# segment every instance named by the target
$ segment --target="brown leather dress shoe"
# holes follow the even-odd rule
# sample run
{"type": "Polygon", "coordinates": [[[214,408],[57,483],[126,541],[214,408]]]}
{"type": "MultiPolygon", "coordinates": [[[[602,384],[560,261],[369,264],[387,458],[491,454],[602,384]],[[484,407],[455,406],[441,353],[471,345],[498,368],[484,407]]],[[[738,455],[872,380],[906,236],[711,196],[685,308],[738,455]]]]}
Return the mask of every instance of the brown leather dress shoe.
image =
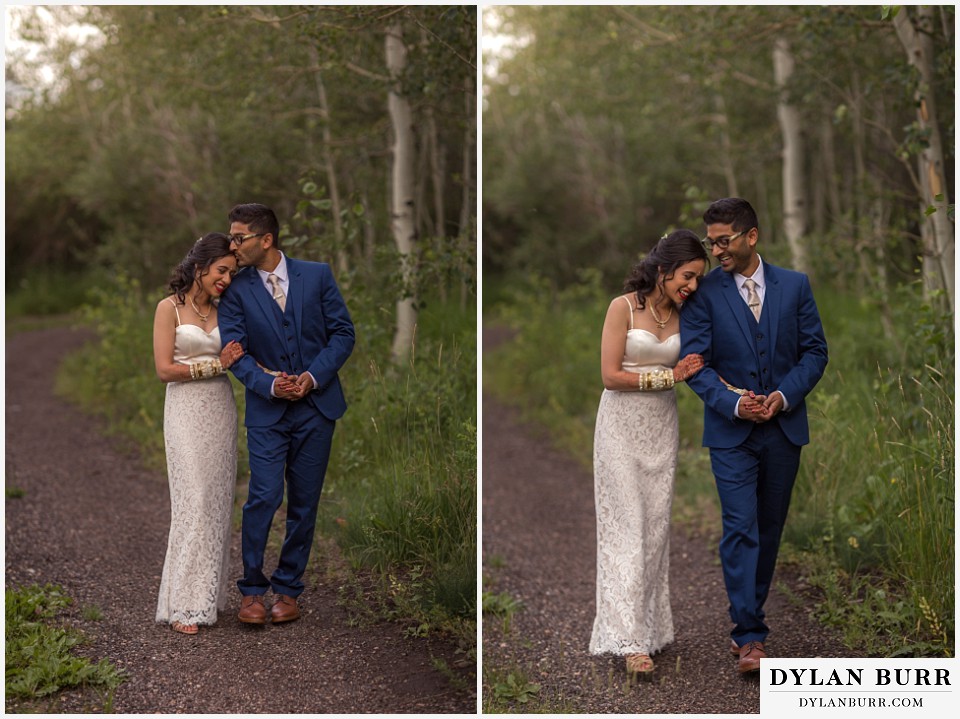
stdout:
{"type": "Polygon", "coordinates": [[[762,658],[767,658],[764,648],[763,643],[758,641],[753,641],[746,644],[739,649],[738,671],[742,674],[759,671],[760,669],[760,662],[762,658]]]}
{"type": "Polygon", "coordinates": [[[258,624],[266,624],[266,609],[263,595],[246,595],[242,597],[240,610],[238,614],[239,621],[243,623],[258,624]]]}
{"type": "Polygon", "coordinates": [[[730,653],[739,658],[740,649],[739,645],[737,645],[735,640],[731,639],[730,642],[730,653]]]}
{"type": "Polygon", "coordinates": [[[275,596],[271,611],[272,621],[275,623],[290,621],[299,618],[300,614],[296,599],[290,596],[277,594],[275,596]]]}

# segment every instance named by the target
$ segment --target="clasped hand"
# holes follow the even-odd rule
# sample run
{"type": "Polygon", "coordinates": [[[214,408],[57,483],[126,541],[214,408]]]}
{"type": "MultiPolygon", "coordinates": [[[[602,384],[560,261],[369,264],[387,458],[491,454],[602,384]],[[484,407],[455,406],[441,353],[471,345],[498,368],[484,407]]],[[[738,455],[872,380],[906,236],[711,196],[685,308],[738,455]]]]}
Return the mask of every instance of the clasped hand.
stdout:
{"type": "Polygon", "coordinates": [[[739,401],[738,410],[741,418],[759,423],[767,422],[783,409],[783,397],[780,392],[775,392],[769,396],[756,394],[751,390],[739,401]]]}
{"type": "Polygon", "coordinates": [[[310,374],[306,372],[298,376],[282,372],[274,383],[274,393],[278,398],[293,401],[301,399],[313,389],[313,380],[310,374]]]}

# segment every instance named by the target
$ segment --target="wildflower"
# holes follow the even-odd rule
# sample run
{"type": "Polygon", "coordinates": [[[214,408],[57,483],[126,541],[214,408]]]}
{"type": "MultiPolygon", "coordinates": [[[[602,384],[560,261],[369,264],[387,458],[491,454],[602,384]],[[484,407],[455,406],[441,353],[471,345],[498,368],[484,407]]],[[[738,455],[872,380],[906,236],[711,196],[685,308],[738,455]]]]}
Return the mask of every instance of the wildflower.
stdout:
{"type": "Polygon", "coordinates": [[[857,538],[854,536],[850,536],[847,541],[850,546],[855,549],[859,549],[859,544],[857,538]]]}

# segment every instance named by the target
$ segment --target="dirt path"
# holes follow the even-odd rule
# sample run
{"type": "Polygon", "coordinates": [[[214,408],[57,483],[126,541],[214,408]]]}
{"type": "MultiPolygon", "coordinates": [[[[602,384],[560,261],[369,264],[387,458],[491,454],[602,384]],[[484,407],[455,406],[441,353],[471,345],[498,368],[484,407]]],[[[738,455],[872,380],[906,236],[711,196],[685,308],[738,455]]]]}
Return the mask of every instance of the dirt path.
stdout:
{"type": "MultiPolygon", "coordinates": [[[[99,423],[53,395],[53,380],[60,358],[90,338],[79,332],[57,329],[25,332],[6,341],[6,484],[25,490],[22,498],[5,500],[6,587],[50,583],[61,584],[75,602],[68,619],[91,639],[82,652],[92,658],[107,658],[130,675],[117,692],[112,710],[124,713],[476,713],[474,678],[467,674],[454,686],[437,667],[441,660],[455,667],[454,649],[439,642],[405,637],[401,628],[388,622],[355,626],[338,602],[338,585],[324,559],[301,599],[306,614],[298,621],[283,625],[259,627],[240,624],[235,618],[240,596],[236,594],[214,628],[203,629],[197,637],[185,637],[153,622],[169,523],[169,501],[165,473],[145,470],[135,457],[125,456],[101,433],[99,423]],[[82,619],[82,606],[97,606],[104,615],[98,622],[82,619]]],[[[67,692],[39,711],[76,712],[99,709],[96,695],[67,692]]],[[[239,537],[234,536],[235,575],[240,576],[239,537]]]]}
{"type": "MultiPolygon", "coordinates": [[[[670,586],[676,641],[655,657],[657,666],[654,682],[629,686],[620,658],[591,656],[587,650],[595,611],[595,519],[592,475],[523,425],[517,412],[483,395],[482,516],[484,575],[494,582],[485,588],[496,593],[506,591],[526,607],[514,615],[510,631],[505,633],[496,617],[483,618],[483,667],[485,679],[494,671],[503,675],[519,669],[527,681],[542,684],[538,699],[526,705],[543,711],[595,713],[718,713],[743,714],[759,712],[759,677],[740,677],[728,648],[730,624],[715,537],[692,535],[677,525],[672,530],[670,586]]],[[[852,655],[835,636],[809,618],[808,606],[794,606],[780,590],[774,590],[766,606],[771,632],[767,646],[772,657],[835,657],[852,655]]],[[[779,571],[774,583],[783,581],[799,592],[796,580],[779,571]]],[[[492,346],[500,337],[484,334],[484,348],[492,346]]]]}

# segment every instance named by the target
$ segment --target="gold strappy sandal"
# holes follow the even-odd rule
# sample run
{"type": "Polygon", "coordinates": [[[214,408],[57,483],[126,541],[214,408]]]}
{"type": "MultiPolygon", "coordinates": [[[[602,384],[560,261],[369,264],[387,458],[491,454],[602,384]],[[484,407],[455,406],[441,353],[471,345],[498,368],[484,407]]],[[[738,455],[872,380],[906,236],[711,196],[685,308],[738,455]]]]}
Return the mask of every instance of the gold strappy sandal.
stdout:
{"type": "Polygon", "coordinates": [[[626,669],[629,674],[633,674],[642,679],[651,679],[654,671],[654,663],[651,657],[646,654],[630,654],[625,656],[626,664],[626,669]]]}
{"type": "Polygon", "coordinates": [[[175,621],[170,624],[173,631],[183,634],[190,635],[196,635],[198,632],[198,626],[195,624],[188,625],[175,621]]]}

